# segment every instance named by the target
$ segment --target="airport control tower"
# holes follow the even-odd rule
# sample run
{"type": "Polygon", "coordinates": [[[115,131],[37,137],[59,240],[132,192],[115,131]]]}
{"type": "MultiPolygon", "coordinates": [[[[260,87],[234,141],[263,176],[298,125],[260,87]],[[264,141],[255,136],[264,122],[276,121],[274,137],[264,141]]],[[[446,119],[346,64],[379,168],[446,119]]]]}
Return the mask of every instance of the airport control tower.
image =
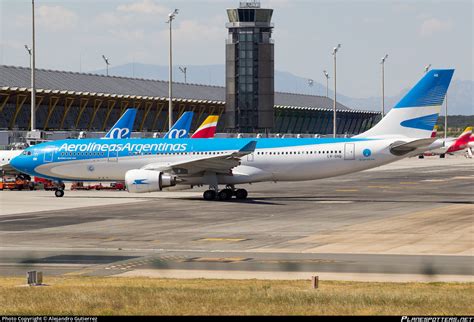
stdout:
{"type": "Polygon", "coordinates": [[[273,127],[274,85],[274,45],[271,36],[273,25],[271,21],[273,10],[261,8],[258,1],[240,2],[239,9],[227,9],[229,21],[226,25],[229,31],[226,43],[226,90],[225,127],[228,131],[245,133],[254,132],[270,132],[273,127]]]}

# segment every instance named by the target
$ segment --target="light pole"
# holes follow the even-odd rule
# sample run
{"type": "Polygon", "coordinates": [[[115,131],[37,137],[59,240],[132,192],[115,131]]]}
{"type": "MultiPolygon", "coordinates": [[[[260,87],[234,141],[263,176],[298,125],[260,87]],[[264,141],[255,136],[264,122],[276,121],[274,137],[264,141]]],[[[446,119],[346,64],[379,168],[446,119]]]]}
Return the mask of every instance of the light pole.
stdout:
{"type": "Polygon", "coordinates": [[[445,127],[444,134],[444,144],[446,144],[447,134],[448,127],[447,129],[448,121],[448,97],[447,92],[446,90],[445,101],[445,120],[444,129],[445,127]]]}
{"type": "Polygon", "coordinates": [[[35,48],[36,50],[35,43],[35,25],[34,0],[32,0],[32,45],[30,66],[31,72],[31,131],[35,131],[36,115],[35,116],[36,103],[35,96],[36,92],[35,85],[35,48]]]}
{"type": "Polygon", "coordinates": [[[337,130],[336,117],[336,72],[336,55],[338,51],[341,47],[341,44],[338,44],[337,46],[333,48],[334,64],[334,92],[333,111],[333,136],[335,139],[337,130]]]}
{"type": "Polygon", "coordinates": [[[384,66],[385,62],[388,57],[388,54],[387,54],[381,59],[382,75],[382,118],[383,118],[385,113],[384,102],[384,66]]]}
{"type": "Polygon", "coordinates": [[[28,53],[30,57],[28,58],[30,58],[29,61],[29,67],[31,71],[32,64],[31,66],[32,54],[32,49],[28,47],[29,46],[25,44],[24,46],[28,53]]]}
{"type": "Polygon", "coordinates": [[[108,66],[110,65],[109,58],[105,57],[105,55],[102,55],[102,57],[106,64],[106,76],[108,76],[109,75],[108,70],[108,66]]]}
{"type": "Polygon", "coordinates": [[[329,84],[328,86],[329,82],[329,78],[330,78],[328,73],[325,69],[323,72],[326,78],[326,96],[328,99],[329,95],[329,90],[328,92],[329,84]]]}
{"type": "Polygon", "coordinates": [[[424,69],[424,73],[427,73],[429,70],[431,66],[431,64],[427,64],[429,65],[426,65],[424,69]]]}
{"type": "Polygon", "coordinates": [[[184,67],[179,67],[179,69],[184,75],[184,82],[186,85],[187,81],[187,67],[183,66],[184,67]]]}
{"type": "Polygon", "coordinates": [[[179,9],[174,9],[174,11],[170,13],[169,13],[167,22],[169,25],[169,107],[168,111],[169,117],[169,129],[171,129],[173,124],[173,116],[172,95],[172,22],[175,18],[178,13],[179,9]]]}

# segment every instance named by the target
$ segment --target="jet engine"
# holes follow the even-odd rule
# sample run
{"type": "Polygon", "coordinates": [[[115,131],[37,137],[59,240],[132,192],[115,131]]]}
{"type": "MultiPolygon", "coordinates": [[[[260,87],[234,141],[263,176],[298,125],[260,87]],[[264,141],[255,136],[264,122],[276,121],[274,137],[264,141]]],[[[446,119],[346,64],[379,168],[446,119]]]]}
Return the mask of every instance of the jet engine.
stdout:
{"type": "Polygon", "coordinates": [[[141,193],[161,191],[162,188],[174,186],[176,185],[176,176],[158,171],[150,170],[134,169],[126,172],[125,177],[125,183],[127,188],[129,192],[134,193],[141,193]]]}

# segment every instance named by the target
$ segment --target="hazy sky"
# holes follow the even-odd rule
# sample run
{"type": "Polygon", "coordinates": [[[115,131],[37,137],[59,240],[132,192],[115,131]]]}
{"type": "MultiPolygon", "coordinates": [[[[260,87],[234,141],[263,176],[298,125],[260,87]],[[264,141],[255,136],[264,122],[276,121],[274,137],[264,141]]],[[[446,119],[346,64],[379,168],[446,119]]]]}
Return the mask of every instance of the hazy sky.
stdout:
{"type": "MultiPolygon", "coordinates": [[[[333,70],[332,48],[338,43],[343,44],[338,56],[338,91],[353,97],[378,96],[380,89],[380,58],[386,53],[390,54],[386,63],[386,94],[390,96],[409,86],[422,75],[424,66],[429,63],[438,68],[456,68],[455,79],[473,80],[473,1],[383,1],[308,1],[262,0],[262,7],[274,8],[275,68],[326,83],[322,71],[327,68],[332,78],[333,70]]],[[[168,65],[168,35],[167,14],[176,7],[180,11],[173,25],[174,63],[184,65],[224,64],[227,15],[225,9],[238,6],[239,1],[182,1],[143,0],[125,1],[70,0],[56,1],[36,0],[37,68],[77,71],[90,71],[104,68],[101,54],[108,55],[113,66],[133,62],[168,65]]],[[[0,64],[28,66],[29,60],[24,44],[31,44],[31,0],[0,0],[0,64]]]]}

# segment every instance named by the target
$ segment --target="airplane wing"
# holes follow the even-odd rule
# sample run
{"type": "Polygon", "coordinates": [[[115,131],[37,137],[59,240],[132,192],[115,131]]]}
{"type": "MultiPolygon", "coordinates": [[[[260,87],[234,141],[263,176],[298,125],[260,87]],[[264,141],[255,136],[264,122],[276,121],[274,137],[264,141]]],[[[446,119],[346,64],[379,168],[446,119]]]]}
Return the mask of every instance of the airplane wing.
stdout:
{"type": "Polygon", "coordinates": [[[202,158],[179,162],[171,163],[156,163],[150,164],[142,168],[147,170],[166,171],[171,171],[179,176],[194,175],[206,172],[213,172],[221,174],[229,174],[232,169],[240,164],[240,161],[243,156],[253,153],[256,147],[256,141],[251,141],[244,146],[240,150],[223,154],[206,156],[202,158]]]}
{"type": "Polygon", "coordinates": [[[425,139],[420,139],[408,142],[400,141],[394,142],[390,147],[390,152],[395,155],[398,156],[402,156],[414,151],[417,149],[430,146],[436,139],[437,138],[427,138],[425,139]]]}

